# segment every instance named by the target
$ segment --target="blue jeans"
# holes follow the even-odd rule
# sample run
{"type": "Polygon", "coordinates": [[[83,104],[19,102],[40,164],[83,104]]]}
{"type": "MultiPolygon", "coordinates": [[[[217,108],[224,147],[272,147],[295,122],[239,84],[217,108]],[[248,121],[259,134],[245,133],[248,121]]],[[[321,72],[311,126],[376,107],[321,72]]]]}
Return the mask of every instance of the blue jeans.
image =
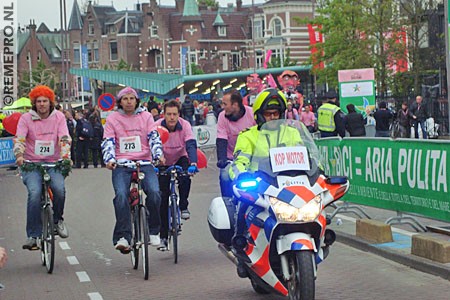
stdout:
{"type": "MultiPolygon", "coordinates": [[[[42,233],[41,206],[42,180],[42,176],[39,170],[35,170],[30,172],[22,172],[22,179],[28,191],[27,206],[27,223],[26,227],[27,237],[40,237],[42,233]]],[[[54,221],[56,223],[62,219],[65,201],[65,189],[64,178],[62,174],[54,169],[50,169],[47,173],[51,176],[50,186],[53,193],[53,199],[54,221]]]]}
{"type": "Polygon", "coordinates": [[[417,140],[419,137],[418,127],[420,123],[420,125],[422,132],[423,139],[427,139],[427,132],[425,126],[425,120],[415,120],[413,122],[415,137],[417,140]]]}
{"type": "MultiPolygon", "coordinates": [[[[129,194],[132,174],[135,169],[129,168],[118,167],[112,171],[112,182],[115,193],[115,197],[113,201],[115,212],[116,222],[113,234],[113,244],[115,245],[119,239],[123,237],[129,242],[131,242],[131,220],[129,199],[129,194]]],[[[159,234],[160,228],[160,206],[161,200],[158,179],[152,165],[147,165],[141,167],[141,172],[145,173],[145,178],[141,181],[143,190],[147,196],[145,203],[149,213],[148,217],[149,231],[150,236],[159,234]]]]}
{"type": "Polygon", "coordinates": [[[231,164],[228,164],[225,168],[221,169],[220,170],[219,178],[221,193],[222,197],[226,197],[231,198],[233,197],[232,182],[229,175],[229,171],[231,164]]]}

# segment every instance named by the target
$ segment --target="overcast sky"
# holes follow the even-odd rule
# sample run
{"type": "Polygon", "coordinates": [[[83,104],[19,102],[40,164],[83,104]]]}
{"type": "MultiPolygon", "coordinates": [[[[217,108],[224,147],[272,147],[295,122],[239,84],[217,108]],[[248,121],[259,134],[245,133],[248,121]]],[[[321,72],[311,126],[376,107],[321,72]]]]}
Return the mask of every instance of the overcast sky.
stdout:
{"type": "MultiPolygon", "coordinates": [[[[37,26],[38,26],[43,22],[52,30],[55,28],[60,28],[60,0],[16,0],[18,7],[18,22],[21,27],[29,24],[30,19],[34,19],[37,26]]],[[[111,5],[112,2],[116,10],[134,9],[136,2],[144,3],[148,3],[150,0],[117,0],[113,1],[109,0],[95,0],[101,5],[111,5]]],[[[71,12],[74,0],[66,0],[67,16],[67,24],[70,19],[70,12],[71,12]]],[[[157,0],[163,5],[175,6],[175,0],[157,0]]],[[[232,2],[235,6],[236,0],[219,0],[220,7],[223,7],[232,2]]],[[[253,0],[243,0],[243,5],[250,5],[253,0]]],[[[81,8],[83,2],[84,3],[89,0],[78,0],[78,3],[81,8]]],[[[263,3],[265,0],[254,0],[255,3],[263,3]]]]}

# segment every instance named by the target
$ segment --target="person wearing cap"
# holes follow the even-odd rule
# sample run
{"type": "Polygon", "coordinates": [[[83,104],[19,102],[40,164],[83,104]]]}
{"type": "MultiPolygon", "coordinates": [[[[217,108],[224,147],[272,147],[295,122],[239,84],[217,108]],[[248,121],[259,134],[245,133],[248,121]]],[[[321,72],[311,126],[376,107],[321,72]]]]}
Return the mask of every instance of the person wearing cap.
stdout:
{"type": "MultiPolygon", "coordinates": [[[[116,162],[125,163],[131,161],[153,161],[158,160],[164,164],[162,144],[158,131],[154,129],[154,120],[150,113],[141,109],[139,103],[139,98],[135,90],[130,87],[120,90],[117,96],[117,104],[118,110],[107,117],[105,125],[102,146],[103,159],[107,169],[112,170],[112,182],[115,193],[113,201],[115,211],[116,221],[112,239],[115,249],[124,254],[131,252],[131,218],[128,197],[132,174],[135,169],[118,167],[116,162]]],[[[152,165],[143,165],[140,170],[146,175],[142,182],[142,188],[147,196],[146,204],[149,214],[148,219],[150,240],[150,244],[155,247],[160,246],[160,207],[161,201],[157,175],[152,165]]]]}
{"type": "MultiPolygon", "coordinates": [[[[165,128],[169,131],[169,137],[163,146],[163,150],[166,161],[162,168],[165,169],[170,166],[175,165],[181,166],[190,176],[198,172],[197,163],[197,146],[190,123],[180,117],[181,104],[174,99],[164,103],[163,109],[164,113],[164,118],[156,121],[155,126],[161,126],[165,128]]],[[[159,182],[161,193],[161,205],[160,209],[161,223],[161,228],[160,232],[161,244],[158,248],[159,251],[167,251],[168,225],[168,208],[170,192],[170,176],[163,176],[159,175],[159,182]]],[[[178,176],[179,206],[182,219],[187,220],[191,217],[188,208],[189,203],[188,199],[191,187],[191,180],[189,176],[178,176]]]]}
{"type": "Polygon", "coordinates": [[[344,122],[343,115],[340,109],[336,104],[337,95],[335,91],[330,91],[326,93],[327,102],[321,105],[317,111],[318,116],[317,120],[318,126],[322,138],[325,137],[332,137],[338,135],[343,138],[345,135],[345,126],[344,122]]]}
{"type": "MultiPolygon", "coordinates": [[[[256,148],[256,144],[262,125],[268,122],[284,118],[287,105],[286,99],[283,92],[270,88],[262,91],[256,98],[253,107],[254,118],[257,124],[242,132],[238,136],[234,152],[234,159],[231,165],[229,173],[230,178],[236,182],[242,177],[245,177],[247,172],[256,171],[248,169],[256,148]]],[[[242,245],[246,245],[246,238],[244,234],[246,227],[244,219],[244,215],[249,205],[239,201],[235,229],[235,234],[232,239],[233,250],[239,261],[237,268],[238,277],[244,278],[248,276],[247,272],[243,264],[247,257],[242,245]]],[[[277,127],[272,131],[268,131],[267,137],[268,144],[272,135],[278,144],[285,144],[286,146],[302,144],[302,140],[297,130],[289,130],[289,127],[281,128],[277,127]]],[[[258,145],[259,150],[265,149],[263,145],[258,145]]],[[[270,145],[267,145],[267,156],[269,156],[269,151],[270,145]]]]}
{"type": "MultiPolygon", "coordinates": [[[[16,159],[16,163],[22,170],[22,179],[28,191],[27,206],[27,222],[26,227],[27,239],[22,248],[29,250],[38,250],[37,238],[42,235],[41,206],[42,178],[41,171],[36,168],[30,168],[23,163],[27,161],[34,163],[53,163],[60,160],[70,160],[70,146],[72,141],[66,123],[66,118],[63,113],[55,109],[55,95],[53,90],[47,86],[39,85],[32,89],[29,95],[32,105],[31,110],[22,115],[18,123],[16,135],[14,139],[14,152],[16,159]]],[[[61,238],[68,238],[68,231],[63,219],[66,192],[65,187],[64,176],[61,168],[51,168],[48,172],[51,178],[50,184],[53,194],[54,221],[57,232],[61,238]]]]}
{"type": "Polygon", "coordinates": [[[255,125],[252,108],[243,104],[243,99],[241,95],[238,91],[234,90],[225,93],[222,100],[223,107],[223,111],[219,114],[217,126],[216,152],[217,154],[217,166],[220,170],[219,176],[219,180],[222,197],[227,197],[231,198],[233,194],[232,189],[231,181],[229,177],[229,162],[233,160],[233,153],[236,143],[237,138],[240,132],[255,125]]]}

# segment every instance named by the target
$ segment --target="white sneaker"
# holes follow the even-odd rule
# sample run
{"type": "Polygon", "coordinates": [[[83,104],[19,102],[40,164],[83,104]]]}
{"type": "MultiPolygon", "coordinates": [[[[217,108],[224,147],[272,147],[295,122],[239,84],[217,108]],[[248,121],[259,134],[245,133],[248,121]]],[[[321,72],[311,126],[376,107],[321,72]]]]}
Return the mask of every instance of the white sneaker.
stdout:
{"type": "Polygon", "coordinates": [[[126,254],[130,252],[131,250],[131,248],[127,240],[123,237],[122,238],[121,237],[117,243],[116,242],[115,249],[120,251],[121,253],[126,254]]]}
{"type": "Polygon", "coordinates": [[[159,247],[161,242],[160,237],[159,235],[151,235],[149,236],[150,238],[150,245],[154,246],[155,247],[159,247]]]}

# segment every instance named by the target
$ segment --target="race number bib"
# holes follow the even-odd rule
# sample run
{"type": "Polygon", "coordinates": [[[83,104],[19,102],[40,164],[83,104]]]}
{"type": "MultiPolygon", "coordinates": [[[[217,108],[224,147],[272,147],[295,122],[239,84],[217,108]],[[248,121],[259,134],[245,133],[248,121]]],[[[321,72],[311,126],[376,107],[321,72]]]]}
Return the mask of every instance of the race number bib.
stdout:
{"type": "Polygon", "coordinates": [[[274,148],[270,149],[270,157],[272,169],[273,172],[277,172],[295,170],[310,170],[308,151],[306,147],[302,146],[296,146],[294,147],[286,147],[274,148]]]}
{"type": "Polygon", "coordinates": [[[35,154],[41,156],[50,156],[54,155],[55,148],[54,145],[54,141],[48,141],[36,140],[35,143],[35,154]]]}
{"type": "Polygon", "coordinates": [[[140,137],[138,136],[133,136],[131,137],[124,137],[120,138],[119,142],[120,144],[120,152],[122,153],[141,152],[142,150],[140,137]]]}

